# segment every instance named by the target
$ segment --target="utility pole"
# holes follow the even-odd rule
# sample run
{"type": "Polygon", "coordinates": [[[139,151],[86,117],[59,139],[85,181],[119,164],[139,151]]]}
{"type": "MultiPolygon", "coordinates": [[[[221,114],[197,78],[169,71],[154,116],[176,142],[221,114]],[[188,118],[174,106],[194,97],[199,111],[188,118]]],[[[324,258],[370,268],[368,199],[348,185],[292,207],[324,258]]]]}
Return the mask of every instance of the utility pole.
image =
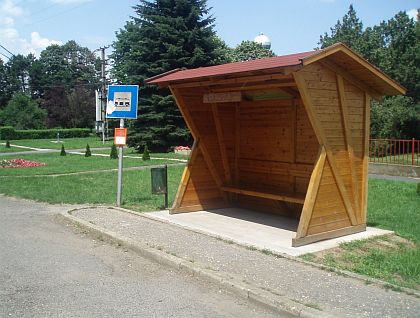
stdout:
{"type": "Polygon", "coordinates": [[[108,138],[108,123],[106,119],[106,115],[107,93],[106,71],[106,65],[107,61],[105,58],[105,50],[110,47],[109,46],[106,46],[98,48],[101,52],[101,99],[102,121],[102,136],[103,144],[105,144],[105,135],[106,133],[106,138],[108,138]]]}

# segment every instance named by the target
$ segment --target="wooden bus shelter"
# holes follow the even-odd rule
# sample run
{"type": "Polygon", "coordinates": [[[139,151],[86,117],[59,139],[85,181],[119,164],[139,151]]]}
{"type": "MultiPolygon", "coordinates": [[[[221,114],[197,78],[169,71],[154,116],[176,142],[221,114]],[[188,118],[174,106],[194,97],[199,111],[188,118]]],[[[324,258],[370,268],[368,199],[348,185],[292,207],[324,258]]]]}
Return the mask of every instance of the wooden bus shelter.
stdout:
{"type": "Polygon", "coordinates": [[[195,141],[189,161],[182,178],[171,213],[189,212],[229,207],[242,207],[259,211],[276,213],[300,219],[292,246],[298,246],[325,239],[362,231],[366,228],[368,168],[368,152],[371,98],[379,100],[386,95],[405,94],[405,89],[343,44],[339,43],[322,50],[236,63],[186,70],[176,70],[148,79],[148,83],[169,87],[195,141]]]}

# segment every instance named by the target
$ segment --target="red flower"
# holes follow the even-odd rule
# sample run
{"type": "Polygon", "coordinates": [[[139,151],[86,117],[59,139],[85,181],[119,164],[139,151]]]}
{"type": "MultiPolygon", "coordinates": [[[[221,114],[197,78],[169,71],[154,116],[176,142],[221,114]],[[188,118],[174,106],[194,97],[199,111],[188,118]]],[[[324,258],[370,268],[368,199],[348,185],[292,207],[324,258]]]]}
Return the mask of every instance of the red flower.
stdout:
{"type": "Polygon", "coordinates": [[[3,168],[23,168],[30,167],[43,166],[47,165],[45,163],[35,162],[23,159],[14,159],[10,160],[1,160],[0,163],[0,167],[3,168]]]}

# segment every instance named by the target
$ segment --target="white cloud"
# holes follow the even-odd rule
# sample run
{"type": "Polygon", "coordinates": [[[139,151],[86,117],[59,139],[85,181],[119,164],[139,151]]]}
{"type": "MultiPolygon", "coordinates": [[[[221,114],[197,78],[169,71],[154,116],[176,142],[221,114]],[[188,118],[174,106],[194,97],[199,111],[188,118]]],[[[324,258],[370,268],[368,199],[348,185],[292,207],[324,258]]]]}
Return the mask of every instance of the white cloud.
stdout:
{"type": "Polygon", "coordinates": [[[32,32],[31,35],[31,45],[36,49],[43,49],[50,45],[55,44],[60,44],[61,46],[62,42],[61,41],[51,40],[50,40],[46,38],[42,38],[38,32],[32,32]]]}
{"type": "Polygon", "coordinates": [[[418,9],[412,9],[408,11],[407,10],[407,15],[411,18],[413,18],[416,22],[417,18],[418,9]]]}
{"type": "Polygon", "coordinates": [[[13,1],[11,0],[5,0],[1,3],[0,4],[0,13],[1,11],[3,16],[8,16],[13,17],[15,18],[23,15],[23,10],[19,6],[15,5],[13,1]]]}
{"type": "MultiPolygon", "coordinates": [[[[43,37],[36,31],[30,33],[30,39],[26,38],[20,34],[15,24],[15,19],[19,18],[25,15],[23,10],[11,0],[0,1],[0,10],[1,14],[0,19],[0,43],[14,54],[22,54],[26,55],[30,53],[37,55],[48,46],[52,44],[61,44],[61,42],[43,37]]],[[[2,49],[0,52],[7,55],[11,55],[2,49]]]]}
{"type": "Polygon", "coordinates": [[[67,4],[77,4],[81,3],[90,2],[94,0],[49,0],[53,3],[66,5],[67,4]]]}

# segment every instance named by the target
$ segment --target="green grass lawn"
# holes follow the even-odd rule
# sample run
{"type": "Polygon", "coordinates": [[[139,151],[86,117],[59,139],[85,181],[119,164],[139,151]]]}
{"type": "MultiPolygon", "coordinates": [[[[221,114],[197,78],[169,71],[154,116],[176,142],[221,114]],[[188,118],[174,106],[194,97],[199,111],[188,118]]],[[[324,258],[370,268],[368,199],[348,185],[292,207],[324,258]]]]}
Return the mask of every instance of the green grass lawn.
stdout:
{"type": "Polygon", "coordinates": [[[350,271],[383,280],[392,284],[420,290],[420,196],[416,192],[416,184],[385,180],[378,180],[370,179],[369,184],[368,225],[385,229],[393,230],[398,236],[384,236],[341,244],[339,248],[320,253],[303,255],[302,258],[329,266],[350,271]]]}
{"type": "Polygon", "coordinates": [[[416,192],[416,184],[387,180],[377,180],[369,179],[368,210],[368,226],[378,227],[395,231],[399,235],[420,244],[420,196],[416,192]]]}
{"type": "Polygon", "coordinates": [[[87,137],[85,138],[69,138],[61,139],[60,142],[56,142],[56,139],[41,139],[19,140],[12,140],[9,142],[13,145],[17,145],[38,148],[57,149],[61,149],[61,145],[64,145],[66,149],[78,149],[85,148],[87,143],[92,148],[107,147],[111,147],[113,143],[113,139],[109,140],[110,141],[105,141],[105,146],[102,141],[99,137],[87,137]]]}
{"type": "MultiPolygon", "coordinates": [[[[21,178],[14,178],[12,177],[2,178],[0,184],[0,192],[7,195],[25,198],[43,202],[56,203],[83,204],[87,203],[94,204],[102,204],[115,205],[116,199],[117,177],[117,172],[104,172],[78,175],[51,177],[21,178]]],[[[138,211],[149,211],[162,209],[164,203],[164,199],[163,195],[151,195],[150,169],[145,170],[129,171],[123,173],[123,195],[122,206],[138,211]]],[[[183,169],[183,167],[178,167],[168,166],[168,173],[169,201],[172,205],[183,169]]]]}
{"type": "Polygon", "coordinates": [[[21,152],[24,151],[32,151],[29,149],[25,149],[11,146],[10,148],[6,148],[4,144],[0,143],[0,154],[3,153],[21,152]]]}
{"type": "MultiPolygon", "coordinates": [[[[8,160],[16,158],[20,158],[32,161],[41,162],[47,164],[43,166],[27,168],[0,169],[0,176],[2,181],[4,177],[43,175],[67,173],[113,169],[118,168],[118,160],[107,157],[98,156],[84,157],[83,155],[71,154],[68,153],[66,156],[60,156],[59,153],[51,153],[37,154],[33,154],[15,156],[10,156],[3,158],[8,160]]],[[[125,157],[123,163],[123,167],[135,167],[147,165],[173,164],[174,162],[163,160],[151,160],[143,161],[142,159],[125,157]]]]}

